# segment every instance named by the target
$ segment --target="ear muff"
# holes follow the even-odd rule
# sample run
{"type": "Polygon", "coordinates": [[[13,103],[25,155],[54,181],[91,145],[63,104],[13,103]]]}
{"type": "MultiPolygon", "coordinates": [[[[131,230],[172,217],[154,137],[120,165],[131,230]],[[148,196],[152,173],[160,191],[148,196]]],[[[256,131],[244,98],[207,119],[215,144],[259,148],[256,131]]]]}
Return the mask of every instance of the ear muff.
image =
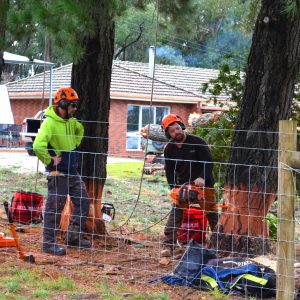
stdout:
{"type": "Polygon", "coordinates": [[[165,136],[169,139],[171,139],[171,137],[167,131],[165,131],[165,136]]]}
{"type": "Polygon", "coordinates": [[[186,128],[187,127],[183,124],[185,123],[178,122],[182,129],[185,130],[186,128]]]}
{"type": "Polygon", "coordinates": [[[63,109],[67,109],[67,108],[69,104],[69,102],[63,99],[61,99],[58,104],[60,108],[61,107],[63,109]]]}

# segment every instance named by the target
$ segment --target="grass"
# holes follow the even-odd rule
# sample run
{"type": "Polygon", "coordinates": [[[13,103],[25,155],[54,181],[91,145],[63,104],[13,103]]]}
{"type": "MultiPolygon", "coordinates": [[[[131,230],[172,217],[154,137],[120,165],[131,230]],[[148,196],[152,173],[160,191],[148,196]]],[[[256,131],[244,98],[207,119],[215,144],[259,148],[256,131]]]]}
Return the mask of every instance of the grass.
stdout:
{"type": "Polygon", "coordinates": [[[108,279],[104,279],[102,283],[100,284],[96,284],[96,288],[100,293],[101,299],[112,300],[132,299],[133,300],[169,300],[169,295],[165,292],[155,292],[143,293],[134,291],[126,286],[124,282],[119,281],[114,286],[110,286],[108,279]]]}
{"type": "Polygon", "coordinates": [[[143,162],[125,162],[127,163],[121,162],[117,162],[119,163],[113,163],[107,164],[107,175],[115,178],[138,178],[140,177],[142,172],[143,162]]]}
{"type": "Polygon", "coordinates": [[[26,267],[19,269],[15,267],[10,269],[1,269],[0,274],[1,279],[0,282],[0,300],[13,299],[46,299],[53,296],[61,293],[62,292],[66,295],[71,295],[84,292],[84,287],[77,283],[77,284],[70,278],[63,276],[58,276],[57,278],[49,279],[44,272],[37,268],[31,267],[30,269],[26,267]]]}
{"type": "Polygon", "coordinates": [[[47,183],[46,176],[41,173],[33,173],[29,174],[25,173],[18,173],[14,172],[14,169],[8,168],[0,168],[0,201],[10,201],[15,191],[20,190],[31,191],[35,191],[36,186],[36,192],[46,195],[47,193],[47,183]],[[36,183],[37,180],[37,185],[36,183]]]}
{"type": "Polygon", "coordinates": [[[210,292],[210,296],[211,296],[213,300],[227,300],[231,299],[232,295],[233,294],[227,294],[229,295],[224,294],[221,290],[217,289],[212,289],[210,292]]]}
{"type": "MultiPolygon", "coordinates": [[[[131,213],[136,202],[139,202],[129,224],[139,229],[144,228],[158,221],[169,211],[170,207],[169,189],[164,177],[158,175],[154,176],[150,175],[144,175],[140,191],[140,187],[143,162],[122,162],[120,163],[111,163],[107,165],[107,170],[108,176],[104,189],[103,198],[103,202],[113,203],[116,208],[116,221],[110,224],[112,227],[117,226],[125,221],[131,213]]],[[[14,172],[14,169],[0,168],[0,201],[10,201],[13,195],[14,191],[18,190],[35,191],[35,183],[37,179],[36,192],[43,194],[46,198],[47,192],[47,183],[46,176],[41,173],[37,173],[27,174],[14,172]]],[[[158,233],[161,227],[161,223],[147,231],[147,233],[158,233]]]]}
{"type": "MultiPolygon", "coordinates": [[[[144,175],[141,183],[142,168],[143,164],[142,162],[127,162],[125,163],[112,163],[107,165],[107,169],[108,177],[104,189],[103,202],[113,203],[116,208],[116,218],[117,222],[111,223],[115,226],[117,226],[125,221],[131,213],[136,203],[138,203],[129,224],[137,230],[148,227],[157,222],[170,211],[170,207],[169,188],[164,177],[157,175],[144,175]]],[[[159,224],[146,231],[149,233],[154,233],[156,234],[160,232],[162,225],[159,224]]]]}

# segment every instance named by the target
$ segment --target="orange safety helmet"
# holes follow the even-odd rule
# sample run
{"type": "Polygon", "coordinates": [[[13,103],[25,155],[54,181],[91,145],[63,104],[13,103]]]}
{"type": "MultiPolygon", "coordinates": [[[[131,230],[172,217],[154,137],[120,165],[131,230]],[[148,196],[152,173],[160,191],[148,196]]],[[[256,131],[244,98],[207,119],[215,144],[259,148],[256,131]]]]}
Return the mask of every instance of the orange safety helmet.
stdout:
{"type": "Polygon", "coordinates": [[[166,135],[168,127],[173,123],[177,122],[182,128],[183,129],[185,129],[185,126],[181,117],[177,115],[173,114],[167,114],[162,120],[162,129],[165,133],[166,135]]]}
{"type": "Polygon", "coordinates": [[[75,101],[79,101],[79,99],[78,95],[74,89],[70,87],[62,87],[58,89],[55,95],[54,102],[54,104],[58,104],[63,108],[67,108],[69,102],[75,101]]]}

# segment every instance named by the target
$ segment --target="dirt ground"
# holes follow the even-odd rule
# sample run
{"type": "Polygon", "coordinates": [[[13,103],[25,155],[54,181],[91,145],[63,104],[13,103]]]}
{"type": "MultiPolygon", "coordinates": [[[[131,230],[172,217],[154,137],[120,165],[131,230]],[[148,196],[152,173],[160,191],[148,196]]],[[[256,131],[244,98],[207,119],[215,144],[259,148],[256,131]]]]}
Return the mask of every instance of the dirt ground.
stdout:
{"type": "MultiPolygon", "coordinates": [[[[0,248],[0,264],[8,270],[12,268],[22,269],[25,266],[33,270],[39,270],[43,276],[52,280],[62,275],[72,279],[78,286],[85,286],[85,292],[77,295],[70,298],[64,294],[57,294],[51,298],[45,298],[48,299],[148,299],[205,299],[209,300],[214,299],[243,299],[235,296],[218,295],[207,292],[200,291],[184,287],[172,287],[160,282],[150,284],[149,281],[157,278],[170,272],[177,264],[181,256],[180,252],[175,255],[173,260],[163,260],[159,257],[160,249],[160,236],[143,234],[139,233],[127,236],[122,236],[117,232],[111,232],[109,236],[99,238],[95,239],[91,239],[93,245],[92,250],[82,250],[67,248],[67,255],[62,257],[56,257],[48,254],[44,254],[40,252],[42,231],[41,226],[23,226],[23,232],[19,233],[20,241],[27,254],[30,253],[34,255],[36,262],[32,265],[25,263],[19,259],[17,251],[13,248],[0,248]],[[123,292],[115,294],[115,298],[104,297],[101,293],[95,291],[95,285],[106,279],[112,292],[116,285],[122,282],[124,286],[123,292]],[[146,294],[153,295],[147,298],[146,294]],[[135,295],[144,295],[144,298],[140,296],[135,295]]],[[[6,224],[4,219],[0,219],[0,230],[8,233],[6,224]]],[[[268,258],[261,258],[263,263],[268,262],[268,258]]],[[[58,240],[63,243],[62,237],[58,240]]],[[[270,259],[269,265],[273,263],[270,259]]]]}
{"type": "MultiPolygon", "coordinates": [[[[47,254],[43,254],[40,250],[41,228],[35,228],[26,226],[22,228],[26,231],[19,234],[20,241],[27,254],[30,253],[34,255],[36,261],[35,264],[29,265],[18,259],[18,254],[15,248],[0,248],[0,264],[6,268],[21,268],[27,265],[32,269],[38,268],[45,276],[53,279],[61,275],[71,277],[77,284],[81,285],[90,286],[90,292],[77,297],[76,299],[102,299],[101,296],[96,294],[93,288],[94,284],[106,278],[111,286],[120,282],[124,282],[129,292],[135,290],[125,295],[123,299],[135,299],[130,297],[135,293],[162,292],[166,292],[170,299],[211,299],[208,293],[205,293],[188,288],[178,287],[170,287],[160,282],[153,284],[147,282],[171,271],[177,263],[180,255],[174,260],[165,265],[159,263],[160,259],[158,256],[159,250],[159,242],[158,237],[140,234],[131,236],[130,240],[140,241],[140,244],[132,244],[127,240],[122,238],[118,239],[116,233],[113,233],[111,237],[93,239],[93,249],[89,250],[67,249],[67,255],[63,257],[57,257],[47,254]]],[[[5,226],[1,221],[0,231],[5,231],[5,226]]],[[[66,299],[61,295],[54,299],[66,299]]]]}

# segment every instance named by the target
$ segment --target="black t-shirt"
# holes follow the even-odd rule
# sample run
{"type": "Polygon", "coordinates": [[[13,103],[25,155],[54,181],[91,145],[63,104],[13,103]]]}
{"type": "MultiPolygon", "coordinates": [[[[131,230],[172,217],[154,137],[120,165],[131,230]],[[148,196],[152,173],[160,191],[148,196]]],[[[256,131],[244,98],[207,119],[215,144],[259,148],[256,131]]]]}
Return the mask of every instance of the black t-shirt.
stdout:
{"type": "Polygon", "coordinates": [[[197,136],[193,135],[187,134],[186,139],[181,148],[178,148],[174,142],[169,142],[166,146],[164,150],[165,166],[166,175],[169,186],[172,188],[176,186],[179,186],[185,183],[194,181],[198,177],[205,179],[205,187],[213,187],[214,183],[214,180],[212,172],[213,168],[212,156],[207,144],[203,139],[197,136]]]}

